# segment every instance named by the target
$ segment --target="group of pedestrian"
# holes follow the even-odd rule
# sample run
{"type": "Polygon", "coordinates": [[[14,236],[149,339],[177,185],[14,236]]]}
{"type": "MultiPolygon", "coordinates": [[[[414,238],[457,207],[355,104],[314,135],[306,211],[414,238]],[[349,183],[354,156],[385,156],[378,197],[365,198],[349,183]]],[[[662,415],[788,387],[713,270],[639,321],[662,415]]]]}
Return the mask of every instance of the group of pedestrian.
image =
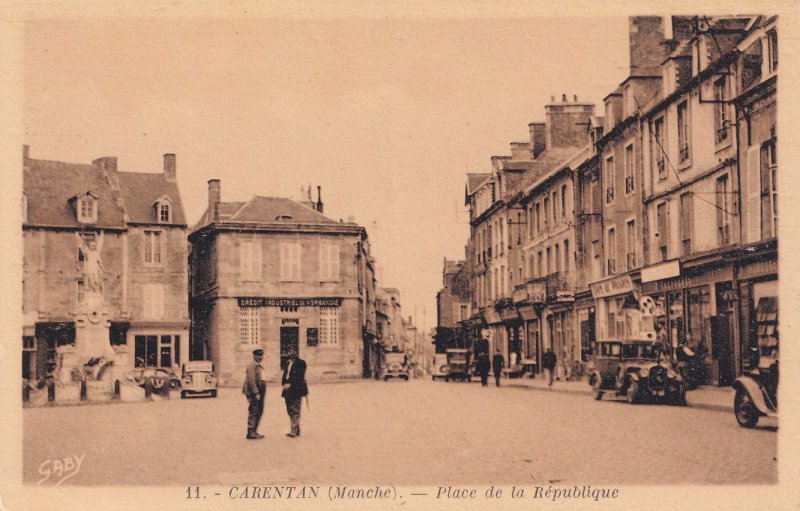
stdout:
{"type": "MultiPolygon", "coordinates": [[[[305,380],[306,362],[298,357],[296,349],[290,347],[285,353],[285,358],[282,362],[283,373],[281,382],[282,386],[281,396],[284,398],[287,412],[290,420],[290,432],[285,435],[293,438],[301,435],[300,426],[301,402],[302,398],[308,395],[308,388],[305,380]]],[[[248,401],[247,439],[260,439],[265,437],[258,432],[258,428],[263,412],[266,395],[266,384],[264,377],[262,362],[264,355],[264,350],[259,348],[253,351],[253,361],[246,368],[243,392],[248,401]]]]}
{"type": "MultiPolygon", "coordinates": [[[[489,351],[489,341],[491,338],[491,331],[484,329],[481,334],[481,338],[476,343],[476,369],[481,379],[481,386],[488,386],[488,377],[490,366],[488,351],[489,351]]],[[[554,378],[554,372],[557,361],[556,354],[550,349],[548,349],[542,356],[542,366],[549,386],[552,386],[554,378]]],[[[497,387],[499,387],[503,368],[505,367],[505,360],[499,348],[498,347],[491,361],[491,366],[497,387]]]]}

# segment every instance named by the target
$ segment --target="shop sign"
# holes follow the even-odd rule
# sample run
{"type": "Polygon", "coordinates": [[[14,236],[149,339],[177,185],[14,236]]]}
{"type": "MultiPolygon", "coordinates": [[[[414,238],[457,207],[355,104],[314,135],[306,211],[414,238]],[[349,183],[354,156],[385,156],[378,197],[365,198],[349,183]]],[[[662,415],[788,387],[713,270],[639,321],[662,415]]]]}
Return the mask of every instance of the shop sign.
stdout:
{"type": "Polygon", "coordinates": [[[641,270],[641,282],[644,283],[675,277],[680,275],[680,265],[679,261],[675,260],[648,267],[641,270]]]}
{"type": "Polygon", "coordinates": [[[527,286],[528,300],[532,303],[544,303],[546,295],[546,289],[545,282],[536,282],[534,283],[528,283],[527,286]]]}
{"type": "Polygon", "coordinates": [[[590,284],[592,296],[596,298],[601,297],[605,297],[623,294],[633,291],[633,284],[630,275],[624,275],[614,278],[590,284]]]}
{"type": "Polygon", "coordinates": [[[291,298],[263,297],[240,297],[237,299],[239,307],[280,307],[284,306],[301,307],[336,307],[340,306],[342,302],[342,298],[338,297],[291,298]]]}

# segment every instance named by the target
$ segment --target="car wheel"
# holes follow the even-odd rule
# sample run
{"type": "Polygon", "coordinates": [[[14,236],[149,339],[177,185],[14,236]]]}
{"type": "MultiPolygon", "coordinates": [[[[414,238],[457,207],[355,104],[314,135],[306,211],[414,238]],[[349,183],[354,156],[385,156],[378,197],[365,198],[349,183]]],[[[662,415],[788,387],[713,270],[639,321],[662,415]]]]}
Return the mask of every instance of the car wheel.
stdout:
{"type": "Polygon", "coordinates": [[[635,404],[639,402],[639,383],[636,381],[631,381],[629,385],[627,390],[626,395],[627,402],[631,404],[635,404]]]}
{"type": "Polygon", "coordinates": [[[181,391],[180,395],[181,399],[187,398],[186,397],[186,393],[185,391],[181,391]]]}
{"type": "Polygon", "coordinates": [[[388,376],[384,376],[383,380],[385,381],[383,382],[387,382],[389,378],[388,376]]]}
{"type": "Polygon", "coordinates": [[[449,382],[449,376],[445,376],[445,382],[449,382]]]}
{"type": "Polygon", "coordinates": [[[432,381],[435,381],[436,379],[436,377],[434,376],[432,376],[432,381]]]}
{"type": "Polygon", "coordinates": [[[604,391],[599,390],[595,392],[594,397],[595,400],[600,401],[602,398],[604,394],[604,391]]]}
{"type": "Polygon", "coordinates": [[[179,388],[180,388],[181,385],[179,380],[178,380],[173,379],[169,381],[169,387],[171,390],[175,390],[179,388]]]}
{"type": "Polygon", "coordinates": [[[734,412],[739,425],[746,428],[752,428],[757,424],[759,417],[759,413],[748,392],[742,388],[738,388],[734,400],[734,412]]]}
{"type": "Polygon", "coordinates": [[[471,376],[468,376],[466,379],[467,382],[471,382],[472,380],[471,381],[471,376]]]}
{"type": "Polygon", "coordinates": [[[216,398],[217,396],[217,390],[215,389],[216,390],[212,390],[210,394],[212,398],[216,398]]]}

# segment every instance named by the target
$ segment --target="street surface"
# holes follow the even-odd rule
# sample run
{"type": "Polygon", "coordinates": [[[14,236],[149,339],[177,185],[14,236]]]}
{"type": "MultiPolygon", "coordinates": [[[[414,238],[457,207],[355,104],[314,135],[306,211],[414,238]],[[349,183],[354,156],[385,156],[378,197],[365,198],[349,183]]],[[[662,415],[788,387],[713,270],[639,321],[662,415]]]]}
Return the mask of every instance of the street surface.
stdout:
{"type": "Polygon", "coordinates": [[[422,380],[310,384],[310,411],[303,404],[302,437],[286,438],[289,424],[277,384],[270,385],[260,431],[266,439],[246,440],[246,399],[235,389],[221,389],[217,399],[173,399],[151,402],[24,409],[24,481],[36,484],[57,460],[82,458],[78,472],[64,483],[73,485],[168,484],[388,484],[410,486],[461,484],[581,484],[632,485],[687,484],[754,484],[777,483],[776,434],[773,428],[748,430],[739,427],[731,413],[658,405],[630,405],[607,398],[598,403],[587,396],[508,387],[483,387],[479,384],[422,380]]]}

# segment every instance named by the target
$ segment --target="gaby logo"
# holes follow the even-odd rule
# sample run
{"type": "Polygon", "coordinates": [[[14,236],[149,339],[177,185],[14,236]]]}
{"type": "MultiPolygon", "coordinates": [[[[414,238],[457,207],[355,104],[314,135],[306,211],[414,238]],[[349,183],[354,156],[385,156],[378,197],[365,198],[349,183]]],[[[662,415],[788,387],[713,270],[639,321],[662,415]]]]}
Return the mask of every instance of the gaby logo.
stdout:
{"type": "Polygon", "coordinates": [[[44,484],[50,481],[54,481],[53,485],[57,486],[74,476],[80,471],[81,464],[86,455],[84,454],[80,456],[72,456],[61,459],[47,460],[40,464],[38,471],[43,477],[37,483],[38,486],[44,484]]]}

